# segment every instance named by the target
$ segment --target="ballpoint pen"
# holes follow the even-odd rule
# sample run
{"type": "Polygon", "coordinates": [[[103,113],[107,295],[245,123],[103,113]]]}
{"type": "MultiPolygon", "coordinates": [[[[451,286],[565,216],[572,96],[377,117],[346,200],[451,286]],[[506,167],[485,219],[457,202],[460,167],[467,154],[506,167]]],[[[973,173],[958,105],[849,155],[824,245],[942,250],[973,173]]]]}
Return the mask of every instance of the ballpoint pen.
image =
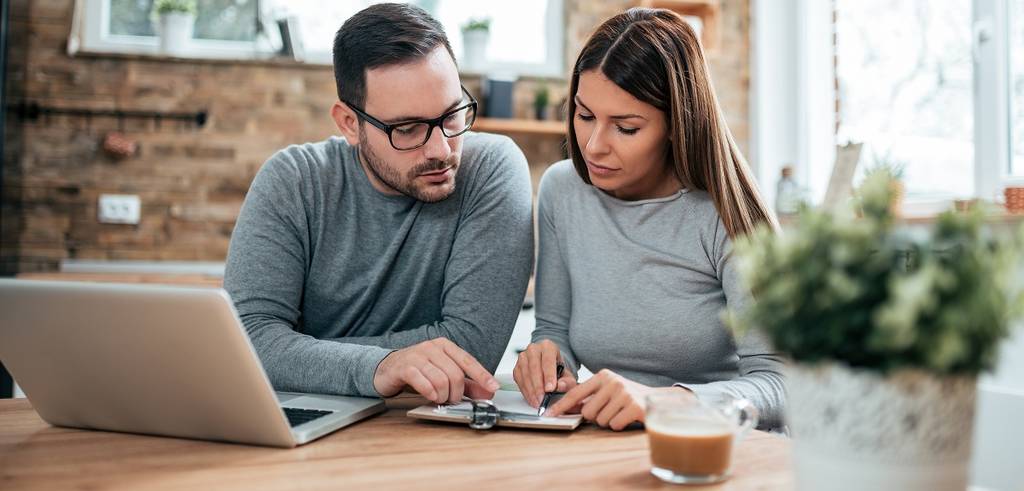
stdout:
{"type": "MultiPolygon", "coordinates": [[[[556,392],[554,391],[546,392],[538,408],[537,416],[542,416],[550,403],[551,396],[556,392]]],[[[557,380],[560,379],[564,370],[564,364],[558,363],[556,371],[556,389],[557,391],[557,380]]]]}

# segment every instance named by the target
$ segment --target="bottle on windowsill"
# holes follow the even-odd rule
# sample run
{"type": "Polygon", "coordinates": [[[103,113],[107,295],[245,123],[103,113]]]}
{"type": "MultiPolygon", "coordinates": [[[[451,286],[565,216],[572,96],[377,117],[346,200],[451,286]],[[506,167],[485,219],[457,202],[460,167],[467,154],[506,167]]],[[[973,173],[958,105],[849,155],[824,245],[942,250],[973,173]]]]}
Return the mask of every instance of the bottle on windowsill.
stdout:
{"type": "Polygon", "coordinates": [[[803,199],[802,192],[799,185],[793,177],[793,171],[792,167],[787,165],[782,168],[781,172],[781,176],[777,184],[775,204],[775,211],[779,217],[791,216],[796,214],[803,199]]]}

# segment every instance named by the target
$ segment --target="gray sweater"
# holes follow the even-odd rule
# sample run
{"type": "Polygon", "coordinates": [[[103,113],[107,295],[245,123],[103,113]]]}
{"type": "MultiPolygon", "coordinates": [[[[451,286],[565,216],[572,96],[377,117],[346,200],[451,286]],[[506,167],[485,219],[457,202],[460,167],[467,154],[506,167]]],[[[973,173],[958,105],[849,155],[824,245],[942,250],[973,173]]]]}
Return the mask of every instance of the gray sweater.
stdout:
{"type": "Polygon", "coordinates": [[[595,372],[606,368],[632,380],[650,386],[684,385],[699,395],[726,393],[749,399],[761,413],[761,427],[780,427],[783,407],[782,359],[773,352],[764,338],[753,332],[737,340],[720,319],[724,307],[741,307],[752,298],[739,282],[734,262],[730,257],[730,240],[707,192],[686,189],[666,198],[632,201],[619,200],[582,181],[568,160],[552,165],[540,183],[538,211],[539,249],[536,277],[536,326],[532,340],[549,339],[558,344],[570,368],[577,370],[580,364],[595,372]]]}
{"type": "Polygon", "coordinates": [[[225,284],[273,386],[279,390],[319,393],[378,396],[372,381],[377,365],[390,351],[438,337],[450,338],[493,372],[502,356],[521,307],[533,261],[533,240],[531,187],[527,163],[519,148],[505,136],[467,133],[454,193],[448,199],[430,205],[405,196],[387,196],[374,189],[359,163],[355,149],[339,138],[289,147],[272,156],[253,181],[234,230],[226,263],[225,284]]]}

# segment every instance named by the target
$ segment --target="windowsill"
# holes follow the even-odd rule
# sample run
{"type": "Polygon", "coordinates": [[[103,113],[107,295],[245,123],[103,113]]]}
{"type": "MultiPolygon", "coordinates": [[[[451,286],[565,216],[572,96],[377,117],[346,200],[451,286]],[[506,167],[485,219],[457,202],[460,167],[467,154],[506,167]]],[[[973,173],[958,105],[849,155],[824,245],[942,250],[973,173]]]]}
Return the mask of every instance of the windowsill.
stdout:
{"type": "MultiPolygon", "coordinates": [[[[948,208],[943,210],[928,211],[926,212],[912,209],[908,210],[901,210],[901,212],[896,218],[896,223],[903,225],[930,225],[934,223],[943,212],[948,211],[948,208]]],[[[1010,212],[1001,207],[994,207],[984,218],[985,223],[992,225],[1015,225],[1020,223],[1024,223],[1024,212],[1010,212]]],[[[797,217],[794,215],[781,215],[779,218],[780,224],[784,227],[789,227],[797,224],[797,217]]]]}
{"type": "Polygon", "coordinates": [[[87,51],[81,50],[70,56],[74,57],[100,59],[110,59],[130,61],[152,61],[174,63],[201,64],[235,65],[270,66],[293,68],[304,68],[317,69],[330,68],[330,64],[306,61],[299,61],[289,58],[278,56],[269,56],[265,58],[244,58],[240,57],[230,58],[212,58],[181,56],[151,53],[123,53],[87,51]]]}
{"type": "MultiPolygon", "coordinates": [[[[315,61],[300,61],[280,56],[269,56],[265,58],[245,58],[241,57],[227,58],[219,58],[179,56],[155,53],[126,53],[90,51],[80,50],[70,56],[74,57],[96,59],[111,59],[129,61],[149,61],[174,63],[224,65],[270,66],[276,67],[318,69],[331,68],[332,64],[315,61]]],[[[565,77],[558,77],[523,74],[518,77],[519,80],[525,80],[558,83],[566,82],[565,77]]],[[[464,78],[474,79],[488,75],[480,71],[468,70],[460,70],[460,75],[464,78]]]]}
{"type": "MultiPolygon", "coordinates": [[[[1005,224],[1012,225],[1024,222],[1024,213],[1016,212],[1010,212],[1002,208],[997,208],[985,215],[984,219],[985,223],[992,224],[1005,224]]],[[[917,214],[903,213],[897,219],[897,223],[912,225],[928,225],[934,223],[942,212],[935,213],[927,213],[917,214]]]]}

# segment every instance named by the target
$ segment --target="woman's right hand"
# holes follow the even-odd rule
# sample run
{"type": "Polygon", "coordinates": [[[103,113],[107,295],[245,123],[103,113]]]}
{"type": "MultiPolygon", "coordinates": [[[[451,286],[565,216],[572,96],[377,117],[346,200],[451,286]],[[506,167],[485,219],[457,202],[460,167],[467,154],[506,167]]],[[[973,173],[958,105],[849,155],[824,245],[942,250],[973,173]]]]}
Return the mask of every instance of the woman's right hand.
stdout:
{"type": "Polygon", "coordinates": [[[557,365],[564,364],[558,346],[550,340],[543,340],[530,344],[524,351],[520,353],[513,373],[514,380],[525,399],[533,407],[539,407],[546,392],[558,391],[565,392],[577,385],[574,375],[568,370],[563,370],[562,376],[556,380],[557,365]]]}

